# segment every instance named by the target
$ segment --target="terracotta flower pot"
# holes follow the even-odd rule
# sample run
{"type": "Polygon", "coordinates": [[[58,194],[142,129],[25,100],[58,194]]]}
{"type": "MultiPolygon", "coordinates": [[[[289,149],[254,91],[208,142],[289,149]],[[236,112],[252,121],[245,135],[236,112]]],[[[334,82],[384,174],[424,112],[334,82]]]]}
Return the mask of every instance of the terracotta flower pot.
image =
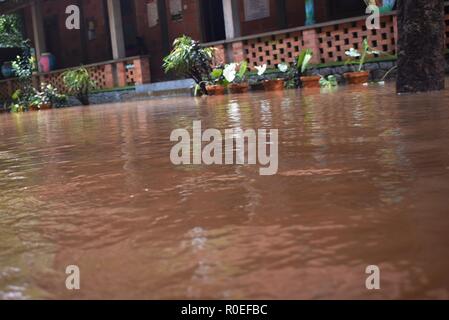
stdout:
{"type": "Polygon", "coordinates": [[[47,104],[44,104],[40,106],[40,107],[36,105],[31,105],[29,106],[29,110],[32,111],[47,110],[52,109],[52,106],[47,104]]]}
{"type": "Polygon", "coordinates": [[[284,86],[285,82],[284,79],[275,79],[271,80],[265,80],[263,83],[264,87],[266,91],[280,91],[284,90],[284,86]]]}
{"type": "Polygon", "coordinates": [[[319,76],[304,76],[300,78],[302,85],[305,88],[320,88],[320,81],[321,77],[319,76]]]}
{"type": "Polygon", "coordinates": [[[247,83],[237,83],[239,84],[233,83],[228,86],[230,93],[235,94],[247,93],[249,90],[249,84],[247,83]]]}
{"type": "Polygon", "coordinates": [[[250,85],[250,90],[253,91],[258,91],[265,90],[264,85],[264,83],[262,82],[257,82],[250,85]]]}
{"type": "Polygon", "coordinates": [[[47,110],[52,109],[52,106],[48,104],[43,104],[45,105],[41,105],[40,110],[47,110]]]}
{"type": "Polygon", "coordinates": [[[367,83],[369,79],[369,71],[362,71],[358,72],[353,72],[345,73],[344,75],[347,80],[349,84],[360,84],[367,83]]]}
{"type": "Polygon", "coordinates": [[[224,95],[225,93],[225,87],[221,85],[207,85],[206,88],[208,95],[214,95],[212,96],[219,95],[224,95]]]}

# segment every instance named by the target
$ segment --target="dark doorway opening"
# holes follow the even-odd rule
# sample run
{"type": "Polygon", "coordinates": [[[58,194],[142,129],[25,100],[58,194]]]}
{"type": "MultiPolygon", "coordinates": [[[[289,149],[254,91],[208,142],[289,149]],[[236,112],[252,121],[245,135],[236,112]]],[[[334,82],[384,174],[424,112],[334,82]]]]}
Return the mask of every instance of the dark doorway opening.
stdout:
{"type": "Polygon", "coordinates": [[[124,37],[126,56],[134,56],[140,54],[139,49],[139,40],[137,31],[136,20],[136,15],[134,1],[124,0],[120,0],[122,16],[122,20],[124,37]]]}
{"type": "Polygon", "coordinates": [[[366,5],[364,1],[360,0],[341,0],[337,1],[333,0],[327,0],[327,4],[329,15],[331,19],[340,19],[352,17],[365,15],[366,5]]]}
{"type": "Polygon", "coordinates": [[[61,62],[65,59],[62,55],[61,44],[61,39],[59,29],[59,23],[57,14],[56,15],[48,16],[44,18],[44,32],[45,36],[46,52],[50,52],[55,56],[56,60],[56,68],[62,68],[68,66],[67,62],[63,63],[61,62]]]}
{"type": "Polygon", "coordinates": [[[226,38],[223,8],[223,4],[222,0],[201,0],[201,10],[203,25],[203,42],[211,42],[223,40],[226,38]]]}

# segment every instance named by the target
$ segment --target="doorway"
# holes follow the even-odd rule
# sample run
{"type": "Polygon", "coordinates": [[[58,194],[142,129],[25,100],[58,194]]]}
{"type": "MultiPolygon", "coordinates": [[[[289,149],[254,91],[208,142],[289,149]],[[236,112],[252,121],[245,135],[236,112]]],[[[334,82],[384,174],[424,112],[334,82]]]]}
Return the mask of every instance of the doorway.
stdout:
{"type": "Polygon", "coordinates": [[[328,12],[331,20],[348,18],[350,17],[361,16],[365,15],[366,5],[364,1],[360,0],[341,0],[337,1],[333,0],[328,0],[327,3],[328,12]]]}
{"type": "Polygon", "coordinates": [[[223,8],[223,0],[201,0],[201,11],[203,26],[203,42],[211,42],[223,40],[226,38],[223,8]]]}
{"type": "Polygon", "coordinates": [[[134,1],[126,0],[120,0],[122,16],[122,20],[124,39],[125,44],[126,56],[134,56],[139,54],[138,43],[138,36],[136,22],[136,17],[135,6],[134,1]]]}

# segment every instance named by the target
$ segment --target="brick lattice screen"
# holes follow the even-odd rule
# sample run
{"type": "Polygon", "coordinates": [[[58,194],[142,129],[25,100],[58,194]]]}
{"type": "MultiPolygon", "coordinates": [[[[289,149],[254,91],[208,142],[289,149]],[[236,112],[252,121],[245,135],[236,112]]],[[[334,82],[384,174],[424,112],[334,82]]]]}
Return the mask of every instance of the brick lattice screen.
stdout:
{"type": "MultiPolygon", "coordinates": [[[[130,60],[122,61],[112,61],[86,66],[92,79],[96,85],[96,89],[112,89],[117,86],[122,87],[129,85],[141,84],[150,82],[149,58],[146,55],[141,57],[135,57],[130,60]],[[115,83],[114,74],[115,73],[118,83],[115,83]]],[[[61,70],[43,74],[37,74],[33,76],[33,83],[36,88],[42,83],[50,84],[63,93],[67,92],[63,82],[62,75],[65,70],[61,70]]],[[[0,101],[4,101],[9,99],[14,91],[19,87],[16,79],[8,79],[0,81],[0,101]]]]}
{"type": "Polygon", "coordinates": [[[361,49],[361,43],[366,37],[370,45],[373,49],[394,55],[396,54],[396,37],[395,16],[386,16],[381,18],[381,29],[368,30],[364,20],[323,27],[317,30],[319,43],[319,52],[320,62],[323,63],[338,61],[343,61],[347,59],[345,52],[351,48],[361,49]]]}
{"type": "MultiPolygon", "coordinates": [[[[100,65],[98,66],[93,66],[87,68],[93,81],[95,82],[98,89],[102,89],[107,88],[106,83],[106,78],[105,65],[100,65]]],[[[50,84],[55,87],[61,92],[65,92],[67,91],[64,85],[62,77],[63,71],[61,72],[53,72],[48,74],[44,74],[39,76],[41,84],[42,83],[50,84]]]]}
{"type": "Polygon", "coordinates": [[[293,63],[294,59],[298,56],[301,50],[304,46],[303,36],[301,31],[297,32],[289,33],[247,40],[243,42],[243,48],[245,56],[250,66],[253,67],[259,65],[266,64],[269,66],[276,66],[281,63],[293,63]]]}
{"type": "Polygon", "coordinates": [[[365,20],[356,21],[324,26],[316,29],[301,30],[287,33],[249,39],[243,40],[243,49],[244,59],[246,59],[251,67],[258,65],[266,64],[270,67],[274,67],[283,62],[289,63],[293,63],[295,59],[303,48],[309,48],[315,51],[315,62],[327,63],[328,62],[342,61],[346,60],[345,51],[352,47],[359,48],[363,39],[368,38],[371,47],[377,50],[385,52],[392,55],[396,54],[396,36],[397,32],[394,15],[381,17],[381,30],[367,30],[365,20]],[[310,41],[306,40],[307,37],[312,40],[310,41]]]}

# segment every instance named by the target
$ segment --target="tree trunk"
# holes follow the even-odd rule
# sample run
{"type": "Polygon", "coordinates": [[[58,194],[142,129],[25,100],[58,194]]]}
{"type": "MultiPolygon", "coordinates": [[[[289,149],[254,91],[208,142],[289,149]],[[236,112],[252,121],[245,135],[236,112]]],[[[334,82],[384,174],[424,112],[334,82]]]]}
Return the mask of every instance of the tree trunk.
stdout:
{"type": "Polygon", "coordinates": [[[419,92],[438,90],[444,89],[445,73],[445,58],[444,56],[445,46],[444,1],[445,0],[398,0],[398,70],[397,89],[398,93],[419,92]]]}

